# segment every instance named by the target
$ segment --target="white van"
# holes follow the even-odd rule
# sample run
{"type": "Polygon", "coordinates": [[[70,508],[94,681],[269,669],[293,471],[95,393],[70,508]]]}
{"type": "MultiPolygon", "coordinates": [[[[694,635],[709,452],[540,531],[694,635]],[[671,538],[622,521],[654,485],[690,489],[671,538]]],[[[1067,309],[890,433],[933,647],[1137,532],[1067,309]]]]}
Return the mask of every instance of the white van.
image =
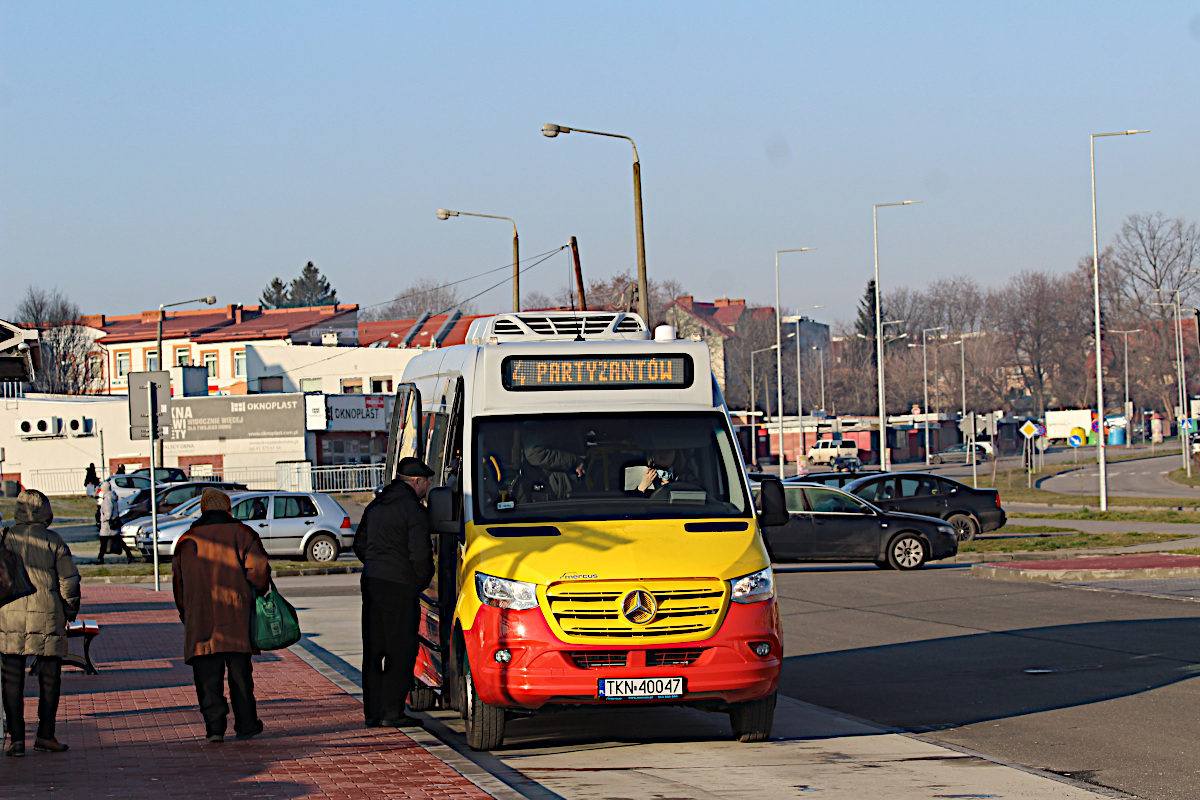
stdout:
{"type": "Polygon", "coordinates": [[[832,463],[834,459],[840,456],[858,457],[859,453],[857,444],[851,440],[837,439],[819,440],[807,453],[809,461],[814,464],[828,465],[832,463]]]}

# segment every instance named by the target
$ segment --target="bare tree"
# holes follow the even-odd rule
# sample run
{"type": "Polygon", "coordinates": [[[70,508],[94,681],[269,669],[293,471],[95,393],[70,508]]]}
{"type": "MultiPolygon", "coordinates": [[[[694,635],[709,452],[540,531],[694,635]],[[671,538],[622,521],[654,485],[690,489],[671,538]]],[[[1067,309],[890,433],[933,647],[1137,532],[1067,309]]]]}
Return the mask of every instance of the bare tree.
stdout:
{"type": "Polygon", "coordinates": [[[82,314],[79,306],[56,288],[49,290],[29,286],[16,307],[13,318],[15,322],[36,326],[39,331],[39,366],[33,385],[36,391],[58,394],[86,394],[100,376],[90,374],[89,357],[94,349],[95,333],[79,323],[82,314]]]}
{"type": "Polygon", "coordinates": [[[458,286],[445,284],[433,279],[421,279],[398,292],[392,301],[359,312],[360,319],[367,321],[415,318],[426,312],[433,314],[443,313],[458,308],[465,314],[476,314],[476,305],[473,301],[460,299],[461,295],[458,286]]]}
{"type": "MultiPolygon", "coordinates": [[[[603,280],[589,280],[586,299],[589,309],[600,309],[618,311],[636,310],[636,295],[637,280],[627,271],[603,280]]],[[[684,292],[681,282],[673,279],[658,281],[651,279],[648,284],[649,294],[648,312],[650,317],[646,322],[651,328],[663,322],[665,307],[684,292]]]]}

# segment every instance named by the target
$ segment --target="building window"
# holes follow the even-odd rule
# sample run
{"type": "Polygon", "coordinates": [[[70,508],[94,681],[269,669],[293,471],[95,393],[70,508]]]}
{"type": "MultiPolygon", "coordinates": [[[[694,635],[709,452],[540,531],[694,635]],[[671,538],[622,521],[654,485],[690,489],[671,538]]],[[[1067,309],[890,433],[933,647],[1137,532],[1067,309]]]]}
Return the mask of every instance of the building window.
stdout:
{"type": "Polygon", "coordinates": [[[218,354],[215,352],[207,352],[202,354],[203,365],[207,370],[209,378],[218,378],[218,354]]]}
{"type": "Polygon", "coordinates": [[[259,389],[260,393],[282,393],[284,390],[284,380],[283,376],[266,376],[259,379],[259,389]]]}
{"type": "Polygon", "coordinates": [[[102,355],[94,354],[88,357],[87,362],[87,380],[89,384],[101,381],[103,380],[104,366],[104,358],[102,355]]]}
{"type": "Polygon", "coordinates": [[[158,357],[157,350],[146,350],[144,353],[144,362],[146,371],[154,371],[158,370],[158,357]]]}
{"type": "Polygon", "coordinates": [[[363,394],[363,383],[362,379],[343,379],[341,382],[341,390],[343,394],[363,394]]]}
{"type": "Polygon", "coordinates": [[[190,355],[190,347],[176,347],[174,353],[174,361],[176,366],[191,366],[190,355]]]}
{"type": "Polygon", "coordinates": [[[114,354],[115,363],[114,376],[114,383],[126,383],[128,375],[130,371],[131,353],[128,351],[123,351],[114,354]]]}
{"type": "Polygon", "coordinates": [[[243,379],[246,377],[246,352],[243,350],[233,352],[233,377],[243,379]]]}
{"type": "Polygon", "coordinates": [[[306,393],[319,393],[323,391],[323,379],[319,377],[315,378],[300,378],[300,391],[306,393]]]}
{"type": "Polygon", "coordinates": [[[393,382],[392,378],[371,378],[371,393],[392,393],[393,389],[393,382]]]}

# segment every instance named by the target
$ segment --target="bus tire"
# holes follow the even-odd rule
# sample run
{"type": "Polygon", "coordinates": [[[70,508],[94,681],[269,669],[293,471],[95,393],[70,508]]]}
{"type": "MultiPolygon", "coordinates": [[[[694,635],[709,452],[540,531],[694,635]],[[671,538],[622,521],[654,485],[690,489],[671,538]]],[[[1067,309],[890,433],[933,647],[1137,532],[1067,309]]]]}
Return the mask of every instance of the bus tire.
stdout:
{"type": "Polygon", "coordinates": [[[423,684],[418,680],[414,680],[414,685],[409,694],[408,703],[410,710],[415,711],[428,711],[439,707],[440,701],[440,695],[433,689],[423,684]]]}
{"type": "Polygon", "coordinates": [[[730,709],[729,714],[734,737],[740,742],[746,743],[767,741],[770,737],[777,697],[777,691],[759,700],[739,704],[730,709]]]}
{"type": "Polygon", "coordinates": [[[467,744],[474,751],[489,751],[497,748],[504,742],[505,714],[503,709],[488,705],[480,700],[474,685],[469,662],[464,660],[463,681],[466,702],[465,706],[466,734],[467,744]]]}

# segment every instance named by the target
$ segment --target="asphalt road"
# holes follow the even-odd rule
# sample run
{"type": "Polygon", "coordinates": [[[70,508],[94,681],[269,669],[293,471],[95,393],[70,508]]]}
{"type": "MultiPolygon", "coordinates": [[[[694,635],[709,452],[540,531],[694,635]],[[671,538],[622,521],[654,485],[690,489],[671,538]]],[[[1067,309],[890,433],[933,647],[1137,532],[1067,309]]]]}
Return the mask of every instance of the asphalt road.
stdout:
{"type": "Polygon", "coordinates": [[[799,699],[1023,765],[1044,769],[1156,800],[1192,800],[1200,783],[1200,680],[1200,606],[1192,602],[1027,583],[999,583],[971,577],[966,568],[936,567],[910,573],[884,572],[871,568],[780,567],[778,583],[787,641],[782,693],[799,699]]]}
{"type": "MultiPolygon", "coordinates": [[[[1167,479],[1167,473],[1183,466],[1179,453],[1127,461],[1110,462],[1107,466],[1107,478],[1110,494],[1137,497],[1148,497],[1195,498],[1200,502],[1200,492],[1167,479]]],[[[1098,468],[1094,464],[1073,471],[1044,479],[1037,484],[1038,488],[1065,494],[1085,493],[1093,495],[1097,492],[1098,480],[1098,468]]]]}

